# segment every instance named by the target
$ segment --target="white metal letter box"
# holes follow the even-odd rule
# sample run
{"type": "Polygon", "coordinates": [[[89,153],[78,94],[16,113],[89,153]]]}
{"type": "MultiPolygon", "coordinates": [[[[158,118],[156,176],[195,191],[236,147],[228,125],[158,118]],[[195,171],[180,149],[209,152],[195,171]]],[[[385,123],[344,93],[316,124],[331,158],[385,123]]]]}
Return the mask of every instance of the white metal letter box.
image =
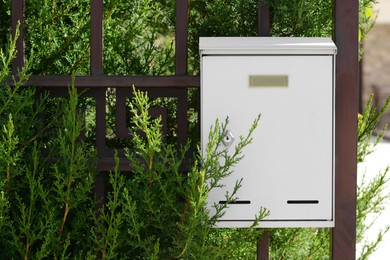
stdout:
{"type": "Polygon", "coordinates": [[[236,180],[243,178],[242,186],[237,194],[238,200],[247,202],[230,204],[224,216],[219,219],[218,227],[250,227],[261,206],[270,210],[270,215],[260,222],[259,227],[334,227],[334,120],[335,98],[335,63],[336,47],[330,38],[318,38],[222,37],[220,38],[200,38],[201,72],[201,134],[202,148],[206,145],[210,128],[217,118],[222,121],[229,117],[229,134],[236,137],[231,146],[226,145],[227,149],[234,151],[240,135],[246,135],[254,119],[261,113],[260,122],[253,135],[253,142],[244,149],[244,158],[233,170],[233,174],[224,181],[225,187],[213,190],[209,195],[208,206],[212,215],[214,203],[224,203],[226,191],[232,191],[236,180]]]}

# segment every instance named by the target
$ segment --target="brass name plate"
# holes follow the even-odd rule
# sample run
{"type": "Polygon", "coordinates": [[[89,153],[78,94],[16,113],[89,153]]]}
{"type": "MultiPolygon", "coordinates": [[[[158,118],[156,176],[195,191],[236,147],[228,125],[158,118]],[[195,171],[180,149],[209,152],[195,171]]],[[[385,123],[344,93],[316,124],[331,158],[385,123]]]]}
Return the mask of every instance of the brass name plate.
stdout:
{"type": "Polygon", "coordinates": [[[250,75],[249,78],[249,86],[252,87],[288,87],[288,75],[250,75]]]}

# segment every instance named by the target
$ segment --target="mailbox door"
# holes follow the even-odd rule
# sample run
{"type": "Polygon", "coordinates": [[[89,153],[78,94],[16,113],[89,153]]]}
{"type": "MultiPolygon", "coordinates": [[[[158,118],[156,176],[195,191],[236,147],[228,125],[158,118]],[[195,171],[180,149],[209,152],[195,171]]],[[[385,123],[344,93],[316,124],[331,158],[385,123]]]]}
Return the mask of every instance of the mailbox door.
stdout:
{"type": "Polygon", "coordinates": [[[238,226],[250,226],[261,206],[270,210],[270,215],[262,222],[262,226],[319,226],[313,223],[324,222],[324,226],[333,226],[334,140],[334,86],[333,82],[334,56],[301,56],[297,55],[283,56],[241,56],[202,56],[202,146],[207,143],[208,133],[217,118],[222,121],[229,116],[229,131],[236,137],[234,143],[228,148],[232,153],[240,135],[246,135],[254,119],[261,113],[260,122],[253,135],[253,142],[244,149],[244,159],[233,169],[234,173],[224,181],[225,187],[213,190],[210,194],[208,205],[213,215],[213,205],[225,200],[226,191],[232,191],[236,180],[243,178],[242,186],[238,193],[238,201],[245,201],[245,204],[230,204],[224,216],[220,219],[222,224],[238,222],[238,226]]]}

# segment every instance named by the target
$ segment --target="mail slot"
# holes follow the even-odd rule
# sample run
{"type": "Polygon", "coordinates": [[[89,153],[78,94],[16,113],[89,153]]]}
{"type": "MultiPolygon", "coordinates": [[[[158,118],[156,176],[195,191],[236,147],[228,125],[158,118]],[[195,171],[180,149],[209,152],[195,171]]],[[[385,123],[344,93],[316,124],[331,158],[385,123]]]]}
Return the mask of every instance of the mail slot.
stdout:
{"type": "Polygon", "coordinates": [[[236,180],[243,178],[242,185],[237,195],[237,200],[229,204],[225,214],[218,221],[218,227],[250,227],[261,206],[270,210],[270,215],[261,221],[258,227],[334,227],[334,177],[335,88],[335,67],[336,47],[330,38],[283,38],[261,37],[206,37],[200,39],[199,45],[201,60],[201,140],[203,149],[207,142],[209,130],[217,118],[222,121],[229,116],[228,130],[221,148],[233,152],[241,134],[246,135],[254,119],[261,113],[260,122],[253,135],[253,142],[243,150],[245,157],[233,170],[233,174],[224,180],[224,187],[215,189],[210,192],[207,206],[211,214],[215,213],[213,205],[227,203],[225,195],[227,191],[232,191],[236,180]]]}

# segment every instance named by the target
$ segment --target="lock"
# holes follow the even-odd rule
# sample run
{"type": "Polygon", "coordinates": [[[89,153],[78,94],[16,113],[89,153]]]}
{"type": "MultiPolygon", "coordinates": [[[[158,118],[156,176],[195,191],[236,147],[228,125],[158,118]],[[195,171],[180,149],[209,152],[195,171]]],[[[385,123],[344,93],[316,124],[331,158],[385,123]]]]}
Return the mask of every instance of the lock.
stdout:
{"type": "Polygon", "coordinates": [[[222,142],[226,148],[230,147],[234,141],[234,136],[232,132],[228,130],[226,130],[224,134],[224,136],[222,140],[222,142]]]}

